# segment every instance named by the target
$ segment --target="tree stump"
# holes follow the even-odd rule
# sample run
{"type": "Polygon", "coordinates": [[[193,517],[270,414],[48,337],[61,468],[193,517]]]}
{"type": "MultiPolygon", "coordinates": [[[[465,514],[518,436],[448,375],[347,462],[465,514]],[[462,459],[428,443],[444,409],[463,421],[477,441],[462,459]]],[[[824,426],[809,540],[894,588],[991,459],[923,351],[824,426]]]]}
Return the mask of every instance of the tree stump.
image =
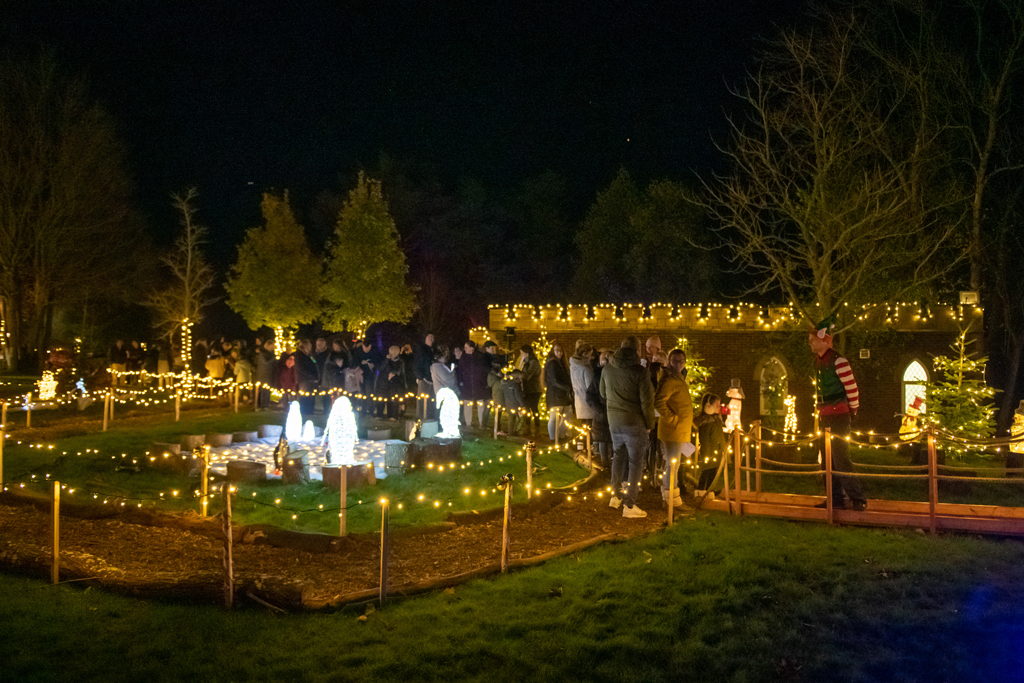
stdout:
{"type": "Polygon", "coordinates": [[[267,467],[265,463],[245,460],[232,460],[227,462],[227,479],[231,482],[256,482],[265,481],[267,477],[266,474],[267,467]]]}
{"type": "Polygon", "coordinates": [[[419,428],[418,421],[406,419],[404,422],[403,435],[403,440],[409,442],[418,435],[419,428]]]}
{"type": "Polygon", "coordinates": [[[350,489],[361,486],[375,485],[377,481],[374,467],[370,465],[336,465],[332,466],[323,466],[322,471],[322,479],[324,487],[340,491],[340,470],[344,467],[347,471],[346,488],[350,489]]]}
{"type": "Polygon", "coordinates": [[[193,451],[202,447],[205,441],[205,435],[182,435],[179,442],[181,451],[193,451]]]}
{"type": "Polygon", "coordinates": [[[258,432],[241,431],[239,432],[233,432],[232,439],[233,443],[246,443],[255,442],[258,437],[258,432]]]}
{"type": "Polygon", "coordinates": [[[383,429],[368,429],[367,434],[367,439],[371,441],[375,441],[390,440],[392,437],[392,430],[388,427],[383,429]]]}
{"type": "Polygon", "coordinates": [[[232,434],[207,434],[205,437],[205,444],[214,447],[226,447],[231,445],[233,436],[232,434]]]}
{"type": "Polygon", "coordinates": [[[403,474],[407,463],[409,444],[405,442],[396,440],[390,440],[385,445],[385,468],[389,476],[392,474],[403,474]]]}
{"type": "Polygon", "coordinates": [[[258,430],[258,438],[272,438],[276,439],[279,438],[283,430],[282,425],[261,425],[258,430]]]}
{"type": "Polygon", "coordinates": [[[181,446],[177,443],[173,443],[154,442],[151,447],[150,452],[152,454],[157,454],[168,453],[176,455],[181,454],[181,446]]]}
{"type": "Polygon", "coordinates": [[[423,422],[421,428],[419,436],[422,438],[431,438],[436,436],[440,430],[438,420],[429,420],[423,422]]]}
{"type": "Polygon", "coordinates": [[[292,452],[285,456],[282,468],[282,479],[285,484],[292,484],[307,483],[310,481],[309,477],[308,454],[306,450],[301,450],[292,452]]]}
{"type": "Polygon", "coordinates": [[[424,468],[432,463],[436,465],[462,461],[462,439],[442,439],[436,438],[418,438],[409,443],[405,460],[407,468],[424,468]]]}

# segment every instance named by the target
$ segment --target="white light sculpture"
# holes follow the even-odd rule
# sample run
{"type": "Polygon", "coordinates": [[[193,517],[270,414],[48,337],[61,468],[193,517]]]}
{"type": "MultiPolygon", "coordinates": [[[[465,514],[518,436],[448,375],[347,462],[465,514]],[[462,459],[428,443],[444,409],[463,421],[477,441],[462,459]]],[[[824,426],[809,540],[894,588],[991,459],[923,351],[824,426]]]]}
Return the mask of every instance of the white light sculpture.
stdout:
{"type": "Polygon", "coordinates": [[[436,398],[436,405],[438,409],[440,423],[442,430],[437,436],[440,438],[461,438],[459,427],[460,404],[456,395],[450,388],[443,388],[437,391],[436,398]]]}
{"type": "Polygon", "coordinates": [[[315,439],[315,428],[313,423],[311,420],[307,420],[304,425],[301,436],[301,440],[306,441],[311,441],[315,439]]]}
{"type": "Polygon", "coordinates": [[[285,427],[285,436],[289,442],[297,441],[301,440],[302,434],[302,426],[301,413],[299,403],[293,401],[290,404],[285,427]]]}
{"type": "Polygon", "coordinates": [[[351,465],[356,464],[353,452],[357,437],[357,427],[350,400],[345,396],[339,396],[334,402],[325,428],[321,447],[325,441],[330,445],[327,454],[327,464],[351,465]]]}

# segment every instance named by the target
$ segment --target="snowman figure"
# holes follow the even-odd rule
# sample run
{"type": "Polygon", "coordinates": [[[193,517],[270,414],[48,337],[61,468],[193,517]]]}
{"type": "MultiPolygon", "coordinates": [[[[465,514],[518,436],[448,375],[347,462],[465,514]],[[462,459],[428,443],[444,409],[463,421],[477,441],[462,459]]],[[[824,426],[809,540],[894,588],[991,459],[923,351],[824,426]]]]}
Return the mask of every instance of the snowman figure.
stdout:
{"type": "Polygon", "coordinates": [[[436,398],[436,403],[438,410],[439,419],[442,430],[437,436],[440,438],[449,438],[454,439],[461,438],[459,427],[459,421],[460,407],[458,399],[455,393],[451,389],[446,387],[437,391],[436,398]]]}
{"type": "Polygon", "coordinates": [[[727,406],[728,410],[725,425],[725,433],[730,434],[737,429],[742,430],[741,416],[742,402],[745,397],[744,393],[740,385],[741,383],[740,378],[732,378],[730,389],[726,392],[726,396],[730,399],[727,406]]]}

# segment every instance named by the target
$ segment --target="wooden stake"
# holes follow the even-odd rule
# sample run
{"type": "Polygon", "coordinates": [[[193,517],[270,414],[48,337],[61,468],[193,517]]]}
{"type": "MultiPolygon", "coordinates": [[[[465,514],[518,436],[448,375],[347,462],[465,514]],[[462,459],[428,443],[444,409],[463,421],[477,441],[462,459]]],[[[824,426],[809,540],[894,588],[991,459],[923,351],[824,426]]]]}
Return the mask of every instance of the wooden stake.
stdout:
{"type": "Polygon", "coordinates": [[[501,409],[500,406],[495,405],[493,408],[494,416],[494,421],[493,438],[496,440],[498,436],[500,420],[500,413],[501,409]]]}
{"type": "Polygon", "coordinates": [[[738,426],[733,432],[734,438],[733,448],[735,465],[735,474],[734,478],[737,512],[738,516],[743,514],[740,479],[741,465],[741,439],[742,437],[741,430],[738,426]]]}
{"type": "Polygon", "coordinates": [[[755,468],[756,472],[755,481],[755,491],[758,496],[761,492],[761,469],[762,447],[762,441],[761,420],[754,421],[755,445],[755,468]]]}
{"type": "Polygon", "coordinates": [[[232,515],[230,485],[226,483],[221,486],[224,503],[222,530],[224,543],[223,554],[224,588],[225,607],[230,609],[233,605],[234,586],[233,577],[233,539],[231,525],[232,515]]]}
{"type": "Polygon", "coordinates": [[[725,498],[728,511],[732,515],[732,509],[729,478],[729,465],[730,449],[726,447],[722,455],[723,461],[722,467],[723,485],[723,490],[725,494],[725,498]]]}
{"type": "Polygon", "coordinates": [[[60,482],[55,480],[52,484],[52,553],[51,576],[51,583],[55,584],[59,583],[59,535],[60,503],[60,482]]]}
{"type": "Polygon", "coordinates": [[[389,513],[389,507],[387,499],[382,499],[382,517],[380,543],[381,549],[380,579],[379,600],[381,607],[385,603],[387,592],[388,558],[389,541],[388,537],[389,513]]]}
{"type": "Polygon", "coordinates": [[[587,457],[589,458],[590,466],[590,473],[593,474],[594,473],[595,465],[594,461],[595,459],[594,454],[591,449],[591,436],[590,429],[587,429],[585,433],[585,442],[587,457]]]}
{"type": "Polygon", "coordinates": [[[103,426],[102,428],[104,432],[108,430],[108,419],[109,411],[110,394],[109,392],[104,396],[103,411],[103,426]]]}
{"type": "Polygon", "coordinates": [[[234,412],[237,413],[239,408],[239,386],[236,381],[234,388],[234,412]]]}
{"type": "Polygon", "coordinates": [[[526,447],[526,486],[528,499],[532,498],[532,464],[533,452],[536,447],[534,442],[529,442],[526,447]]]}
{"type": "Polygon", "coordinates": [[[4,425],[0,422],[0,493],[3,489],[3,456],[4,442],[6,438],[5,430],[4,425]]]}
{"type": "Polygon", "coordinates": [[[825,469],[827,523],[831,525],[833,522],[834,509],[833,511],[832,492],[833,485],[832,478],[832,444],[831,429],[827,427],[824,431],[825,469]]]}
{"type": "Polygon", "coordinates": [[[209,487],[209,477],[210,465],[209,461],[210,453],[210,446],[202,446],[202,460],[201,473],[202,478],[200,491],[201,497],[201,510],[200,515],[207,518],[209,503],[208,499],[209,487]]]}
{"type": "Polygon", "coordinates": [[[744,458],[744,462],[746,469],[745,475],[746,485],[746,491],[750,493],[751,489],[750,455],[750,444],[749,440],[745,440],[743,446],[744,458]]]}
{"type": "Polygon", "coordinates": [[[112,424],[114,417],[114,409],[115,397],[112,391],[111,393],[110,398],[109,410],[110,416],[110,423],[112,424]]]}
{"type": "Polygon", "coordinates": [[[928,429],[927,439],[929,474],[929,522],[930,532],[933,536],[936,532],[936,507],[938,503],[937,457],[934,425],[930,425],[928,429]]]}
{"type": "Polygon", "coordinates": [[[673,457],[669,464],[669,484],[670,482],[668,501],[668,525],[672,526],[674,522],[674,492],[677,486],[677,476],[676,465],[679,461],[673,457]]]}
{"type": "Polygon", "coordinates": [[[175,420],[177,423],[180,419],[181,397],[180,389],[175,396],[175,420]]]}
{"type": "Polygon", "coordinates": [[[27,418],[26,428],[31,428],[32,400],[32,392],[30,392],[26,396],[27,400],[26,404],[27,418]]]}
{"type": "Polygon", "coordinates": [[[344,538],[347,534],[347,479],[348,467],[342,464],[339,468],[340,507],[339,520],[339,535],[344,538]]]}
{"type": "Polygon", "coordinates": [[[8,406],[8,402],[4,401],[2,404],[2,418],[0,418],[0,424],[6,431],[7,412],[8,406]]]}
{"type": "Polygon", "coordinates": [[[508,557],[510,541],[511,509],[511,501],[513,493],[513,478],[510,474],[508,477],[503,477],[505,484],[505,496],[501,561],[501,573],[507,573],[508,563],[508,557]]]}
{"type": "Polygon", "coordinates": [[[555,411],[555,451],[560,450],[560,433],[560,422],[561,414],[558,409],[554,409],[555,411]]]}

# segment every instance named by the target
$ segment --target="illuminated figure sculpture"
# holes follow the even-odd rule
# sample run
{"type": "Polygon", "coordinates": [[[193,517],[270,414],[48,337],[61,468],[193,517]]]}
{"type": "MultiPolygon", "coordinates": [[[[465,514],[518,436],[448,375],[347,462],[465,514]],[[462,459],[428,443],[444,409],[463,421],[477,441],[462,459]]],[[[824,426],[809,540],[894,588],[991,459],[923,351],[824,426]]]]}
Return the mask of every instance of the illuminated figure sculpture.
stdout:
{"type": "Polygon", "coordinates": [[[311,441],[315,439],[315,427],[312,420],[307,420],[304,425],[301,436],[301,441],[311,441]]]}
{"type": "Polygon", "coordinates": [[[725,394],[730,400],[728,404],[728,411],[725,423],[725,432],[730,434],[736,429],[742,430],[741,418],[742,402],[745,397],[744,393],[741,387],[739,378],[732,378],[730,388],[725,394]]]}
{"type": "MultiPolygon", "coordinates": [[[[1024,400],[1022,400],[1015,412],[1013,422],[1010,428],[1010,434],[1013,439],[1020,439],[1024,438],[1024,400]]],[[[1017,441],[1010,444],[1010,450],[1014,453],[1024,453],[1024,441],[1017,441]]]]}
{"type": "Polygon", "coordinates": [[[326,440],[329,446],[326,459],[328,464],[336,464],[347,465],[356,464],[353,453],[354,448],[357,438],[357,427],[350,400],[345,396],[339,396],[333,403],[324,432],[321,447],[326,440]]]}
{"type": "Polygon", "coordinates": [[[440,438],[461,438],[459,427],[460,406],[456,394],[450,388],[443,388],[437,391],[436,399],[436,403],[438,410],[440,425],[442,430],[437,436],[440,438]]]}
{"type": "Polygon", "coordinates": [[[903,415],[899,432],[901,440],[906,441],[916,439],[921,428],[918,423],[919,416],[922,410],[923,400],[921,396],[916,396],[911,404],[907,406],[905,415],[903,415]]]}
{"type": "Polygon", "coordinates": [[[285,435],[288,441],[299,441],[302,437],[302,424],[300,408],[298,402],[294,401],[290,403],[285,428],[285,435]]]}

